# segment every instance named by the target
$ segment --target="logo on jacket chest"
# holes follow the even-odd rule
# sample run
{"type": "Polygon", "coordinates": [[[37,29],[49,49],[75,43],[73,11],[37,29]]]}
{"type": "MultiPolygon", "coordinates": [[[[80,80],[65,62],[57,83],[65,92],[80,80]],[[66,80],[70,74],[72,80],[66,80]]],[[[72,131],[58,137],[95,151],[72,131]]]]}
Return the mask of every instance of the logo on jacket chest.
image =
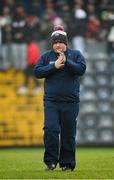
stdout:
{"type": "Polygon", "coordinates": [[[50,61],[49,64],[54,64],[56,62],[54,61],[50,61]]]}

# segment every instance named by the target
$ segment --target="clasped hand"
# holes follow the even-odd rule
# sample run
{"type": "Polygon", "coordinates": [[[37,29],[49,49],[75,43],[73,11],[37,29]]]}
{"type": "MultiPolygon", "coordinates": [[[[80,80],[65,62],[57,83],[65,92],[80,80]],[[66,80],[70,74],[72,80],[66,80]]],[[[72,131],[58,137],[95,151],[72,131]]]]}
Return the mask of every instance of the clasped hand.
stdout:
{"type": "Polygon", "coordinates": [[[63,68],[65,64],[66,60],[65,54],[63,52],[59,51],[56,51],[59,53],[59,57],[58,58],[55,62],[55,67],[58,69],[63,68]]]}

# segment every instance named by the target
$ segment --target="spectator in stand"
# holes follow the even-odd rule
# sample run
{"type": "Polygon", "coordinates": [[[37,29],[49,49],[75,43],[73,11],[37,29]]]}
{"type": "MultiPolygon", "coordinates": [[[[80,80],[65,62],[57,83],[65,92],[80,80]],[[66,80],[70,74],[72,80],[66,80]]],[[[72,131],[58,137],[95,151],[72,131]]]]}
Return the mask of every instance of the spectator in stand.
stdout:
{"type": "Polygon", "coordinates": [[[27,61],[28,63],[26,69],[24,71],[24,82],[23,86],[17,89],[17,94],[23,95],[28,93],[29,91],[29,84],[30,86],[29,81],[31,77],[32,77],[34,81],[34,88],[32,89],[32,93],[33,95],[37,95],[39,93],[40,89],[40,84],[38,80],[34,78],[34,74],[33,71],[34,67],[38,60],[40,56],[40,51],[38,46],[34,41],[30,41],[28,44],[27,51],[27,61]]]}
{"type": "Polygon", "coordinates": [[[27,56],[26,58],[27,52],[27,26],[26,17],[26,13],[22,4],[20,4],[16,6],[12,22],[12,42],[13,40],[12,49],[13,65],[16,70],[23,70],[25,69],[27,65],[27,60],[26,62],[27,56]]]}
{"type": "Polygon", "coordinates": [[[74,27],[74,25],[73,12],[68,3],[69,2],[64,2],[63,0],[63,5],[59,7],[59,15],[60,17],[63,21],[64,26],[66,31],[67,31],[69,38],[69,46],[72,46],[72,42],[71,44],[72,41],[72,37],[73,38],[72,34],[73,30],[72,32],[72,27],[74,27]]]}
{"type": "Polygon", "coordinates": [[[97,16],[91,15],[88,20],[87,25],[86,31],[85,35],[86,33],[86,38],[91,39],[99,40],[100,36],[100,22],[98,18],[95,17],[97,16]]]}
{"type": "Polygon", "coordinates": [[[14,9],[16,4],[16,0],[0,0],[0,14],[2,12],[3,8],[7,6],[9,9],[10,7],[11,13],[14,9]]]}
{"type": "Polygon", "coordinates": [[[28,2],[27,0],[27,6],[28,4],[27,10],[29,15],[33,15],[39,17],[37,18],[42,18],[42,17],[45,12],[45,3],[44,5],[43,1],[39,0],[33,0],[28,2]]]}
{"type": "Polygon", "coordinates": [[[87,39],[94,39],[99,40],[100,36],[101,25],[100,20],[99,20],[97,15],[95,11],[95,5],[91,3],[87,5],[87,23],[86,30],[85,34],[87,39]]]}
{"type": "Polygon", "coordinates": [[[24,71],[24,82],[23,86],[17,89],[17,94],[24,95],[22,94],[27,94],[29,91],[29,84],[30,86],[29,81],[32,76],[34,83],[34,88],[32,88],[32,94],[36,95],[37,94],[39,93],[40,89],[40,81],[35,78],[33,72],[34,67],[40,56],[40,49],[38,45],[39,38],[40,34],[38,31],[38,29],[40,33],[40,23],[39,25],[38,17],[34,16],[28,16],[27,21],[28,28],[27,33],[27,66],[24,71]]]}
{"type": "Polygon", "coordinates": [[[0,63],[0,69],[3,70],[8,70],[12,63],[11,62],[12,58],[11,57],[11,43],[12,39],[11,30],[11,23],[12,19],[9,7],[7,6],[6,5],[3,9],[3,12],[1,18],[1,37],[0,41],[1,41],[0,43],[1,47],[1,57],[2,61],[0,63]]]}
{"type": "Polygon", "coordinates": [[[30,38],[29,35],[30,37],[31,35],[31,40],[36,42],[37,44],[41,39],[41,23],[39,18],[35,15],[29,15],[31,16],[27,16],[26,21],[27,19],[27,27],[28,25],[27,32],[27,39],[26,37],[28,43],[28,38],[30,38]]]}
{"type": "Polygon", "coordinates": [[[112,6],[113,7],[109,6],[107,9],[107,11],[108,9],[106,18],[107,24],[107,37],[106,35],[107,39],[106,37],[107,41],[107,53],[112,56],[112,53],[114,56],[114,7],[112,6]]]}
{"type": "Polygon", "coordinates": [[[50,39],[49,35],[51,32],[52,27],[53,29],[53,23],[52,19],[56,17],[56,13],[54,11],[52,7],[48,7],[50,8],[46,8],[46,10],[42,20],[41,29],[41,37],[42,41],[41,39],[42,48],[42,52],[46,49],[50,49],[51,45],[50,47],[49,39],[50,39]]]}
{"type": "Polygon", "coordinates": [[[81,0],[77,0],[75,1],[74,16],[74,20],[73,35],[72,43],[73,45],[73,49],[75,49],[76,51],[76,49],[80,50],[82,54],[85,54],[85,31],[86,27],[87,15],[86,11],[83,8],[83,1],[81,0]]]}

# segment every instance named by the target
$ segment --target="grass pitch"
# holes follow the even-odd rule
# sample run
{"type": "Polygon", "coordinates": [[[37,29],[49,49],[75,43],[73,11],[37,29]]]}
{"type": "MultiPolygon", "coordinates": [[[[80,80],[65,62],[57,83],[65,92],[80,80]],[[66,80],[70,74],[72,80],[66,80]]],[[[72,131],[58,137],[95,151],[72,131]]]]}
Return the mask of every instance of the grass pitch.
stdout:
{"type": "Polygon", "coordinates": [[[58,166],[55,171],[50,172],[45,171],[45,166],[43,163],[43,148],[25,148],[5,149],[0,149],[0,179],[93,179],[114,179],[114,148],[79,148],[78,146],[77,151],[77,161],[78,161],[77,165],[77,169],[72,172],[62,172],[60,168],[58,166]]]}

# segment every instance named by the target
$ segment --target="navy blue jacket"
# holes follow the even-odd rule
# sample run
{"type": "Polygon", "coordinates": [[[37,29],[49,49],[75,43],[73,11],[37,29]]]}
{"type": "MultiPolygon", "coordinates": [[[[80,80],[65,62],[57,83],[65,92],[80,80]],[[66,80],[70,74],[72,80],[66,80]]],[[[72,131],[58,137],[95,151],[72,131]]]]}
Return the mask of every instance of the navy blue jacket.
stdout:
{"type": "Polygon", "coordinates": [[[58,55],[54,50],[50,50],[44,53],[39,60],[35,67],[34,72],[36,78],[45,78],[44,85],[44,100],[50,100],[59,102],[60,101],[75,102],[79,102],[80,82],[80,76],[81,76],[85,73],[86,67],[86,63],[84,58],[80,52],[80,51],[77,50],[67,49],[65,53],[66,57],[67,60],[66,60],[64,68],[60,69],[56,69],[54,64],[58,57],[58,55]]]}

